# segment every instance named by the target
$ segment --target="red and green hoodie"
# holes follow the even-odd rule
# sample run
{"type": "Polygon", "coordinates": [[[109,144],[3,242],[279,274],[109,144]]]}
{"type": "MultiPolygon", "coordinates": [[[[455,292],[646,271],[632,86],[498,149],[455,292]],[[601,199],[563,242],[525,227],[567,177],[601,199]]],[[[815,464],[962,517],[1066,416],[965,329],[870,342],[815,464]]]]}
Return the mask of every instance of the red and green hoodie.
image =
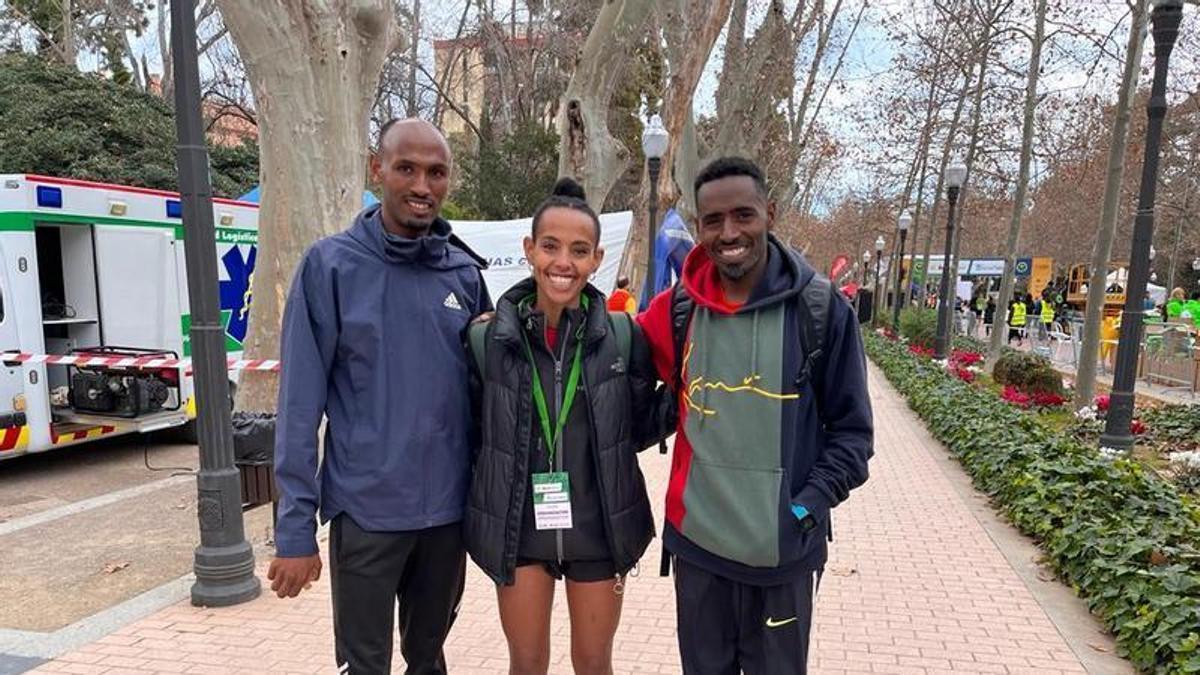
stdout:
{"type": "MultiPolygon", "coordinates": [[[[694,248],[685,262],[681,283],[696,305],[687,329],[678,425],[667,495],[664,543],[673,554],[711,572],[749,584],[773,585],[825,566],[831,510],[868,478],[867,463],[873,452],[873,423],[866,378],[865,358],[856,317],[844,298],[835,292],[830,303],[821,366],[803,383],[799,377],[803,360],[797,321],[797,297],[817,273],[798,255],[770,236],[766,271],[746,303],[736,307],[725,300],[715,266],[702,247],[694,248]],[[790,507],[802,504],[816,518],[818,526],[805,532],[790,507]]],[[[675,382],[670,289],[656,296],[638,320],[651,347],[661,379],[675,382]]]]}

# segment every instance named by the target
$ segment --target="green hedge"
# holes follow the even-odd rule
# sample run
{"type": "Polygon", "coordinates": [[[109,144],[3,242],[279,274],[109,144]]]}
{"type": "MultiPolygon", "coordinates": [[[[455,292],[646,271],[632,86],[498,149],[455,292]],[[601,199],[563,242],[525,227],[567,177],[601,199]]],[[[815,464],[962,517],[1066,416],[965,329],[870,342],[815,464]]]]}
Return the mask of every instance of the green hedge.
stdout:
{"type": "Polygon", "coordinates": [[[909,307],[902,310],[899,319],[899,331],[910,343],[929,348],[934,347],[937,333],[937,312],[931,309],[913,308],[909,307]]]}
{"type": "Polygon", "coordinates": [[[1159,673],[1200,673],[1200,507],[1132,460],[1107,460],[1097,449],[1046,429],[1032,417],[1004,403],[989,391],[963,383],[928,360],[911,355],[907,348],[871,333],[866,336],[867,352],[932,431],[959,458],[979,488],[988,493],[1018,529],[1035,538],[1055,571],[1069,583],[1115,634],[1121,652],[1143,671],[1159,673]]]}
{"type": "Polygon", "coordinates": [[[1011,350],[1002,354],[995,364],[993,371],[993,378],[998,384],[1011,385],[1021,391],[1030,393],[1043,392],[1064,395],[1064,390],[1061,374],[1055,370],[1049,359],[1039,354],[1011,350]]]}

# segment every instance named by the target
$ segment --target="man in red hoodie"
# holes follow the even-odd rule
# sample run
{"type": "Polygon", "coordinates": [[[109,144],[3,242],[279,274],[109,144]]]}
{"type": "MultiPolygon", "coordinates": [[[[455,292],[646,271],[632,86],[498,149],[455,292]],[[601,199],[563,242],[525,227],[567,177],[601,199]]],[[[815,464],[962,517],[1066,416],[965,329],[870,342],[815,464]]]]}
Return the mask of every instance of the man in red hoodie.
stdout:
{"type": "Polygon", "coordinates": [[[873,429],[863,348],[855,316],[848,303],[796,253],[771,236],[776,211],[760,169],[751,161],[736,157],[713,160],[695,180],[698,245],[686,260],[679,288],[664,290],[638,319],[651,346],[661,379],[676,386],[679,420],[667,494],[664,544],[675,559],[679,645],[685,674],[805,673],[813,602],[831,537],[830,510],[867,479],[867,463],[873,452],[873,429]]]}

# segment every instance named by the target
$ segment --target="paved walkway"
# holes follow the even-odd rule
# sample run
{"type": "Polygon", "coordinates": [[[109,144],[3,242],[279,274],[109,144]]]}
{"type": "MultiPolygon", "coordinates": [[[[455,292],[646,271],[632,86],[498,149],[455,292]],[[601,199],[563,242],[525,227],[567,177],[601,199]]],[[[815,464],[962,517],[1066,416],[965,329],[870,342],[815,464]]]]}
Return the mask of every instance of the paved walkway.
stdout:
{"type": "MultiPolygon", "coordinates": [[[[1014,554],[1011,544],[1003,552],[994,541],[996,523],[988,524],[976,497],[963,493],[964,479],[876,369],[871,370],[877,425],[877,452],[870,482],[836,512],[833,554],[819,594],[811,672],[832,675],[844,673],[1086,673],[1078,655],[1111,651],[1111,646],[1072,600],[1075,626],[1092,637],[1087,644],[1068,645],[1061,629],[1049,617],[1034,593],[1043,581],[1024,582],[1010,561],[1014,554]]],[[[238,608],[194,609],[185,602],[172,606],[40,667],[39,673],[333,673],[328,585],[324,580],[299,599],[286,601],[266,596],[238,608]]],[[[630,579],[615,651],[615,672],[679,672],[672,584],[656,575],[659,552],[656,542],[644,559],[640,575],[630,579]]],[[[472,566],[460,617],[446,648],[453,673],[506,673],[506,647],[498,624],[493,586],[472,566]]],[[[569,635],[564,596],[560,589],[553,622],[552,673],[570,673],[569,635]]],[[[642,459],[656,507],[661,508],[668,458],[649,452],[642,459]]],[[[1096,672],[1132,672],[1119,663],[1096,672]]]]}

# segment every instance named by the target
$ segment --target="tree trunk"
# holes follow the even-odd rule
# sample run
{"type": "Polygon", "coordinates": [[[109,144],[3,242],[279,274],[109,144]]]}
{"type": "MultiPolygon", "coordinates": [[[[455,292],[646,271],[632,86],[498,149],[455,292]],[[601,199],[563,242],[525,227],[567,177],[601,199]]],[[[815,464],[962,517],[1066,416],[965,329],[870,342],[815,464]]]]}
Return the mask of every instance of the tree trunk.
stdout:
{"type": "Polygon", "coordinates": [[[654,3],[647,0],[606,0],[589,33],[566,91],[562,96],[559,115],[559,176],[573,176],[584,186],[590,206],[598,211],[602,208],[608,194],[627,168],[630,160],[630,151],[610,133],[607,123],[611,99],[620,79],[626,72],[625,66],[633,48],[640,40],[654,3]]]}
{"type": "MultiPolygon", "coordinates": [[[[383,64],[389,50],[394,18],[391,0],[345,0],[330,3],[313,0],[221,0],[222,15],[244,62],[252,87],[258,114],[262,202],[259,220],[259,250],[253,284],[255,293],[245,350],[248,358],[279,358],[279,338],[282,308],[294,269],[307,247],[317,239],[343,230],[361,206],[368,142],[368,116],[383,64]]],[[[274,410],[278,378],[274,374],[246,371],[242,376],[237,406],[250,410],[274,410]]]]}
{"type": "Polygon", "coordinates": [[[412,21],[412,32],[410,42],[410,55],[409,76],[406,106],[406,114],[409,118],[418,116],[417,73],[418,75],[417,65],[419,56],[418,52],[421,26],[421,0],[413,0],[412,21]]]}
{"type": "Polygon", "coordinates": [[[952,340],[954,333],[954,310],[957,299],[957,289],[960,245],[966,228],[965,207],[969,192],[967,188],[981,140],[980,135],[987,70],[991,49],[992,24],[986,22],[980,43],[982,47],[979,57],[979,71],[973,99],[971,130],[968,139],[968,149],[964,164],[967,169],[966,179],[956,207],[956,219],[950,259],[944,262],[943,274],[951,274],[950,294],[943,305],[944,310],[947,314],[947,324],[951,327],[949,334],[952,340]]]}
{"type": "Polygon", "coordinates": [[[168,36],[169,24],[169,11],[167,2],[159,2],[158,6],[157,29],[157,36],[163,70],[160,83],[161,97],[173,106],[174,96],[173,59],[168,36]]]}
{"type": "Polygon", "coordinates": [[[1091,404],[1095,393],[1095,384],[1108,269],[1116,230],[1122,179],[1124,174],[1126,143],[1144,44],[1147,0],[1138,0],[1133,10],[1124,67],[1109,150],[1107,177],[1102,212],[1093,255],[1082,337],[1082,344],[1077,366],[1074,404],[1077,409],[1091,404]]]}
{"type": "MultiPolygon", "coordinates": [[[[728,40],[724,62],[716,95],[718,131],[710,153],[713,157],[732,155],[757,157],[782,91],[790,92],[794,87],[794,67],[796,46],[781,4],[774,0],[768,8],[767,15],[748,44],[741,40],[728,40]]],[[[745,1],[741,0],[731,17],[728,35],[732,37],[745,29],[745,1]]]]}
{"type": "Polygon", "coordinates": [[[127,31],[122,31],[121,34],[125,54],[125,58],[129,59],[131,70],[131,76],[136,87],[143,92],[147,91],[148,83],[143,79],[142,74],[137,57],[133,50],[129,35],[127,31]]]}
{"type": "Polygon", "coordinates": [[[700,170],[700,146],[693,115],[689,115],[686,119],[674,170],[676,183],[680,186],[680,197],[675,207],[685,222],[691,223],[696,215],[696,207],[694,195],[692,188],[694,181],[700,170]]]}
{"type": "MultiPolygon", "coordinates": [[[[934,235],[937,229],[945,171],[950,159],[961,119],[961,115],[967,99],[968,88],[970,87],[970,72],[964,79],[963,90],[960,92],[943,147],[937,175],[930,219],[930,227],[924,244],[923,259],[924,278],[920,290],[920,299],[923,306],[928,294],[929,262],[934,235]]],[[[945,265],[948,261],[943,261],[943,273],[947,272],[945,265]]]]}
{"type": "MultiPolygon", "coordinates": [[[[1037,89],[1045,31],[1045,20],[1047,9],[1047,0],[1035,0],[1035,28],[1032,40],[1025,95],[1022,140],[1019,164],[1019,171],[1012,214],[1006,243],[1004,272],[996,305],[997,309],[996,318],[1000,316],[1000,308],[1007,308],[1013,292],[1016,255],[1028,190],[1037,99],[1037,89]]],[[[1005,333],[994,321],[987,357],[987,367],[989,371],[999,357],[1005,333]]]]}
{"type": "Polygon", "coordinates": [[[61,0],[61,9],[63,22],[62,31],[63,38],[61,48],[64,64],[72,69],[77,68],[77,50],[74,21],[74,4],[72,0],[61,0]]]}
{"type": "MultiPolygon", "coordinates": [[[[911,295],[910,291],[917,257],[916,250],[920,241],[922,214],[924,203],[929,155],[934,130],[936,125],[935,114],[939,108],[941,102],[938,96],[936,74],[940,73],[945,53],[944,47],[948,35],[944,33],[935,51],[933,65],[929,72],[933,74],[930,79],[924,122],[916,154],[920,159],[916,175],[916,183],[917,191],[913,213],[912,231],[909,237],[912,251],[909,278],[902,293],[903,307],[908,306],[911,295]]],[[[931,234],[934,223],[931,219],[929,226],[931,234]]]]}
{"type": "MultiPolygon", "coordinates": [[[[825,5],[824,0],[816,0],[811,16],[818,24],[818,34],[813,57],[807,73],[800,101],[790,122],[793,142],[798,143],[801,151],[811,136],[813,122],[805,123],[822,61],[829,42],[835,20],[840,10],[842,0],[836,0],[831,16],[826,19],[824,12],[825,5]]],[[[797,41],[803,36],[797,35],[797,41]]]]}
{"type": "MultiPolygon", "coordinates": [[[[663,0],[660,22],[666,29],[670,71],[661,113],[663,124],[670,136],[668,148],[664,155],[658,185],[658,215],[660,219],[682,193],[675,181],[675,158],[679,152],[686,125],[692,114],[692,103],[697,85],[716,41],[729,16],[732,0],[663,0]]],[[[634,204],[634,225],[623,256],[621,271],[629,276],[635,288],[644,281],[644,266],[636,262],[645,260],[647,226],[645,216],[649,195],[648,178],[644,176],[641,188],[634,204]]]]}

